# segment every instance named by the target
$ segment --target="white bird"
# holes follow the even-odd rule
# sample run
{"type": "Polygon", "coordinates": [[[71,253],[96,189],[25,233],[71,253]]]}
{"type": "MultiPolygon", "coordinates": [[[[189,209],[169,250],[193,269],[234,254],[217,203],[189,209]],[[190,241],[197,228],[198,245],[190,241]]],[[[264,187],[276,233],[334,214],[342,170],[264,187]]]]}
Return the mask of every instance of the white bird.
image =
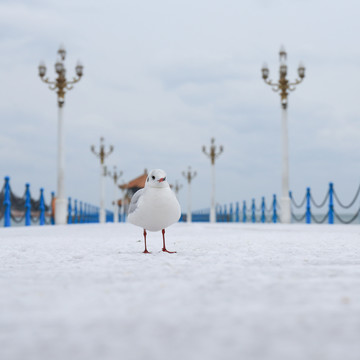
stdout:
{"type": "Polygon", "coordinates": [[[165,228],[177,222],[181,215],[181,210],[180,205],[175,195],[171,189],[166,179],[166,173],[160,169],[155,169],[149,173],[145,183],[145,188],[138,190],[133,196],[129,208],[128,221],[131,223],[144,229],[143,233],[144,237],[145,249],[144,253],[149,253],[146,244],[146,240],[147,230],[154,232],[162,230],[163,242],[163,246],[162,251],[170,253],[174,253],[167,250],[165,244],[165,228]]]}

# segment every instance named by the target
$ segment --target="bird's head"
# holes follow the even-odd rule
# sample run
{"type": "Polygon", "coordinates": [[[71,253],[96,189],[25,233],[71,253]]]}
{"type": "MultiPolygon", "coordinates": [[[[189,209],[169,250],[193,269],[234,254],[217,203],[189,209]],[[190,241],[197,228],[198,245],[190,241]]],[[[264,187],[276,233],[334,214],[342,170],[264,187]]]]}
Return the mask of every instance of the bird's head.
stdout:
{"type": "Polygon", "coordinates": [[[159,169],[155,169],[155,170],[150,171],[146,180],[145,187],[147,187],[162,188],[169,187],[169,185],[166,178],[166,174],[163,170],[159,169]]]}

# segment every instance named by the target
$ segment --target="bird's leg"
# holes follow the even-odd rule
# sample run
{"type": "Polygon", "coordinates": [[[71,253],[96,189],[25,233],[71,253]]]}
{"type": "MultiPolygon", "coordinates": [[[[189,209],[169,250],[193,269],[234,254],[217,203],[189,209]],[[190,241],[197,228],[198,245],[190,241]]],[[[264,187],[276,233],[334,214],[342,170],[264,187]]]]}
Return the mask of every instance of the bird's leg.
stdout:
{"type": "Polygon", "coordinates": [[[144,230],[143,234],[144,236],[145,249],[143,253],[151,253],[147,250],[146,241],[146,237],[147,233],[145,229],[144,230]]]}
{"type": "Polygon", "coordinates": [[[163,252],[172,253],[176,253],[176,251],[172,252],[167,250],[165,244],[165,229],[162,229],[163,241],[163,246],[162,250],[163,252]]]}

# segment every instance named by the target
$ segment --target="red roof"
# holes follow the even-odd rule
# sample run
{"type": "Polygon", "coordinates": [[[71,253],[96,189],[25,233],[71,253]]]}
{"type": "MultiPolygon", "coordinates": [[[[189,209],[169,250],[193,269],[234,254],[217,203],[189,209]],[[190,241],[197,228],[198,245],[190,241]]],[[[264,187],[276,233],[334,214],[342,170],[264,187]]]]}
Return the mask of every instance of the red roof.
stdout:
{"type": "Polygon", "coordinates": [[[143,174],[140,176],[130,181],[129,183],[118,186],[122,189],[139,188],[144,188],[148,173],[147,174],[147,169],[145,169],[143,174]]]}

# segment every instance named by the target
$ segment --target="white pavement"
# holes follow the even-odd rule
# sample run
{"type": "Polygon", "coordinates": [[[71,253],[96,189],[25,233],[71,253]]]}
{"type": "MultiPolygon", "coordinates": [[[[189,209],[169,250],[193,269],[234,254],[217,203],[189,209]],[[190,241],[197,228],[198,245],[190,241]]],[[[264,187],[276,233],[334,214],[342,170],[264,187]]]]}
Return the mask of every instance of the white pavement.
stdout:
{"type": "Polygon", "coordinates": [[[322,225],[176,224],[167,230],[167,246],[169,250],[177,250],[176,254],[161,253],[161,233],[148,233],[148,255],[143,254],[142,230],[129,224],[99,224],[0,229],[0,360],[181,360],[251,360],[255,359],[278,360],[358,360],[360,356],[360,226],[322,225]]]}

